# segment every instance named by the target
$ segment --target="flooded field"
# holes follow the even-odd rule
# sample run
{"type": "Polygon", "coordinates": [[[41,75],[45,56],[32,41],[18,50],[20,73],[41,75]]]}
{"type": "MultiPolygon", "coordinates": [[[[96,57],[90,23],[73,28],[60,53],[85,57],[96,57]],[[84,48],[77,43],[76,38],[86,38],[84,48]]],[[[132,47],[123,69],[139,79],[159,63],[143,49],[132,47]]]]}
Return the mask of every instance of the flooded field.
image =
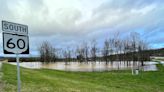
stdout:
{"type": "MultiPolygon", "coordinates": [[[[141,68],[141,63],[139,62],[123,62],[113,61],[115,62],[110,62],[107,64],[104,62],[87,62],[87,63],[85,62],[81,63],[77,62],[70,62],[66,64],[65,62],[55,62],[49,63],[33,62],[22,62],[21,61],[20,66],[27,68],[36,69],[44,68],[48,69],[52,69],[68,71],[86,71],[90,72],[95,71],[102,71],[119,70],[125,70],[134,68],[137,69],[135,68],[143,69],[145,71],[156,71],[157,69],[156,64],[158,63],[156,62],[151,61],[147,62],[144,62],[144,66],[142,67],[141,68]]],[[[12,64],[16,65],[16,63],[14,62],[9,63],[12,64]]]]}

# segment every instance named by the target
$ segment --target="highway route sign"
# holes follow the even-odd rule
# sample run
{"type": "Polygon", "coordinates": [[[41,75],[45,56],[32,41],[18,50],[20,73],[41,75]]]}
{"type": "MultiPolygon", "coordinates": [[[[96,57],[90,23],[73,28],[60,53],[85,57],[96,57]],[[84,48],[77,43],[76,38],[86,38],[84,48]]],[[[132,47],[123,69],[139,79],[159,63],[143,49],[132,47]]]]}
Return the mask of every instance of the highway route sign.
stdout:
{"type": "Polygon", "coordinates": [[[28,27],[27,25],[23,25],[21,24],[15,23],[4,21],[2,21],[3,38],[3,48],[4,54],[29,54],[29,42],[28,31],[28,27]]]}

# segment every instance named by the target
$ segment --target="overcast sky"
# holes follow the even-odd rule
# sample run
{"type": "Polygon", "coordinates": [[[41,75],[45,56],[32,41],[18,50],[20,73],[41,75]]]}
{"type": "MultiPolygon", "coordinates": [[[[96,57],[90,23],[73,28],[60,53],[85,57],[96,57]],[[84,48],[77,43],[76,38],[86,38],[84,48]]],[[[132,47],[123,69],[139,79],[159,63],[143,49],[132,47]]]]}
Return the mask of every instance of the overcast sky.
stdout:
{"type": "MultiPolygon", "coordinates": [[[[37,54],[37,47],[41,42],[46,40],[51,42],[55,47],[61,48],[69,46],[75,46],[80,42],[89,40],[96,39],[99,45],[101,45],[103,40],[108,37],[112,36],[118,32],[122,35],[125,35],[131,32],[138,32],[142,38],[149,42],[152,48],[159,48],[164,47],[164,0],[0,0],[0,20],[4,20],[28,25],[30,42],[30,50],[31,54],[37,54]]],[[[2,45],[2,40],[0,42],[0,54],[4,53],[3,52],[2,45]]],[[[0,37],[2,39],[2,32],[1,30],[0,37]]]]}

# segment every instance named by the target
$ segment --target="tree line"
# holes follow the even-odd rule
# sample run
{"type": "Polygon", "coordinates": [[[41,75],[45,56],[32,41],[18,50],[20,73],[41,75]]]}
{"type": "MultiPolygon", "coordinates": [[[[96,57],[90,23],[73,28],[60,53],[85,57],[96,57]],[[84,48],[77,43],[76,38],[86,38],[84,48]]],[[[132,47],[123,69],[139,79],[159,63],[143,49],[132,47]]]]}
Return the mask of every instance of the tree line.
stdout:
{"type": "Polygon", "coordinates": [[[65,61],[67,65],[70,61],[86,62],[90,61],[94,62],[99,61],[105,61],[107,65],[109,62],[118,61],[141,61],[141,62],[143,66],[143,61],[151,60],[150,59],[149,53],[145,53],[145,51],[149,49],[149,45],[148,44],[145,40],[141,38],[139,34],[135,32],[131,32],[126,38],[119,37],[121,36],[118,34],[113,37],[106,38],[103,43],[103,45],[102,47],[98,47],[98,43],[97,43],[96,39],[95,39],[91,41],[85,41],[81,43],[74,48],[72,48],[68,47],[64,49],[60,48],[55,48],[50,42],[46,41],[42,42],[40,46],[39,45],[38,50],[40,54],[40,61],[43,62],[54,62],[57,60],[65,61]]]}

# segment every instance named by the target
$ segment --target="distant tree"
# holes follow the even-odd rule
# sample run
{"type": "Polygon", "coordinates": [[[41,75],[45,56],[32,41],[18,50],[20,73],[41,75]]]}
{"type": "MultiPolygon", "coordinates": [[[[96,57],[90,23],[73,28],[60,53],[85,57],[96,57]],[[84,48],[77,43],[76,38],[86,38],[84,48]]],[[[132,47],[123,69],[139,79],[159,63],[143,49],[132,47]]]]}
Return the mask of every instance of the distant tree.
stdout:
{"type": "Polygon", "coordinates": [[[108,58],[110,49],[109,44],[109,40],[106,39],[104,42],[104,45],[102,53],[103,53],[103,58],[107,65],[108,62],[108,58]]]}
{"type": "Polygon", "coordinates": [[[85,51],[83,47],[82,46],[78,46],[76,49],[77,55],[77,59],[79,62],[83,62],[84,60],[85,55],[85,51]]]}
{"type": "Polygon", "coordinates": [[[91,49],[90,50],[92,61],[95,61],[96,62],[97,55],[96,55],[98,48],[97,49],[97,44],[96,40],[92,40],[91,45],[91,49]]]}
{"type": "Polygon", "coordinates": [[[109,38],[109,43],[110,47],[109,45],[110,49],[109,51],[110,55],[110,58],[109,58],[111,62],[112,65],[114,60],[114,57],[111,56],[115,53],[114,50],[114,38],[109,38]]]}
{"type": "Polygon", "coordinates": [[[56,51],[54,47],[52,47],[52,45],[47,41],[46,41],[42,42],[42,43],[38,48],[40,55],[40,61],[43,62],[51,62],[56,60],[56,56],[55,51],[56,51]]]}
{"type": "Polygon", "coordinates": [[[74,54],[73,49],[72,49],[69,47],[67,47],[67,48],[63,50],[63,56],[65,63],[66,64],[67,64],[73,60],[73,56],[74,54]]]}
{"type": "MultiPolygon", "coordinates": [[[[123,54],[124,61],[128,61],[129,60],[128,55],[128,54],[130,51],[130,44],[129,39],[125,39],[124,41],[123,39],[123,52],[124,56],[123,54]]],[[[127,64],[128,64],[128,63],[127,62],[127,64]]]]}
{"type": "Polygon", "coordinates": [[[86,63],[87,62],[88,62],[89,49],[89,47],[87,42],[84,42],[83,44],[84,54],[86,63]]]}
{"type": "Polygon", "coordinates": [[[138,49],[138,60],[141,61],[141,65],[143,66],[144,65],[144,61],[147,60],[151,59],[150,58],[150,56],[146,54],[149,54],[144,52],[148,49],[148,43],[144,42],[146,41],[141,40],[140,42],[139,40],[138,49]]]}
{"type": "Polygon", "coordinates": [[[137,60],[136,55],[136,53],[138,50],[137,46],[138,48],[138,43],[140,39],[139,37],[139,33],[135,32],[131,32],[130,37],[131,39],[130,43],[131,41],[131,49],[130,49],[132,53],[132,61],[136,61],[137,60]]]}

